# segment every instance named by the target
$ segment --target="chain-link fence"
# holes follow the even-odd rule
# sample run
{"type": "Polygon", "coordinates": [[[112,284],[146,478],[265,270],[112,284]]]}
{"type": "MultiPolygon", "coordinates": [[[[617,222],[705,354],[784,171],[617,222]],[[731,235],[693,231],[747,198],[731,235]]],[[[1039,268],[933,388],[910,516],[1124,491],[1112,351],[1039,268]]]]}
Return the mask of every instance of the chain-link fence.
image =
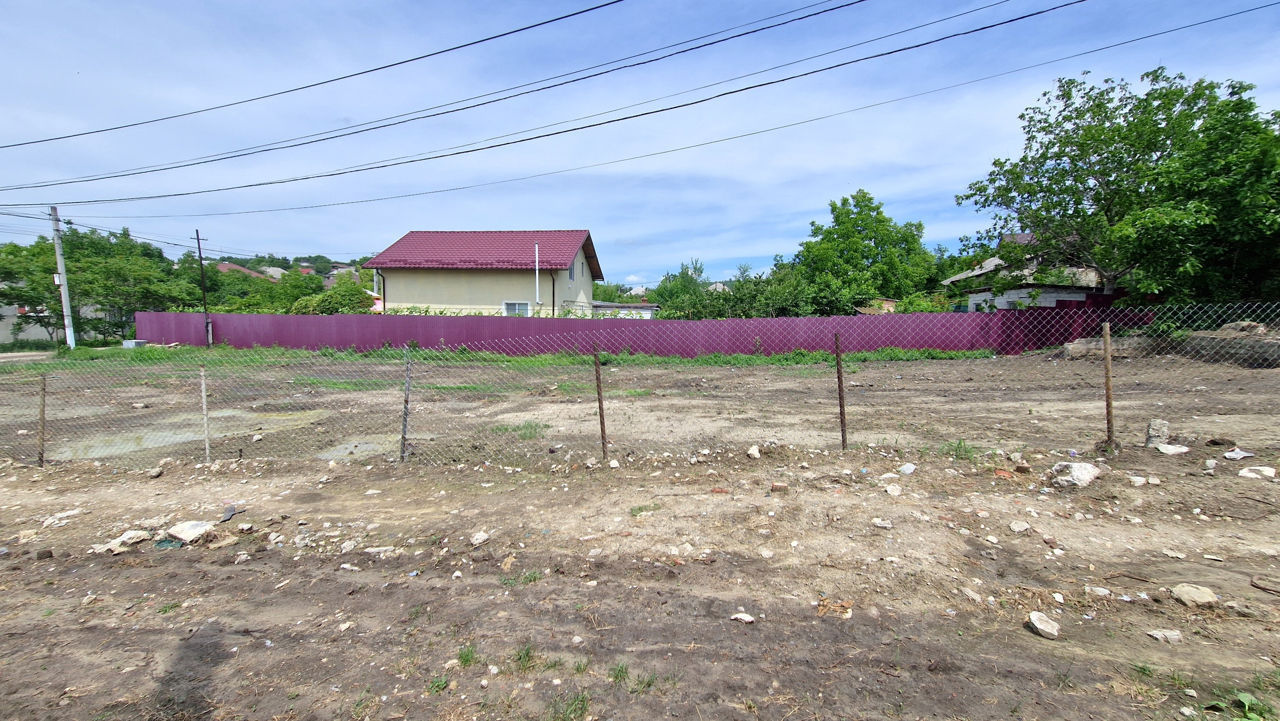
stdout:
{"type": "Polygon", "coordinates": [[[0,364],[0,453],[31,463],[95,459],[143,469],[161,459],[308,458],[360,461],[377,458],[515,473],[516,469],[552,472],[599,463],[669,455],[695,462],[705,450],[777,443],[831,451],[853,444],[958,451],[987,448],[1089,448],[1106,437],[1104,327],[1109,330],[1116,440],[1140,445],[1148,419],[1172,416],[1198,438],[1244,432],[1271,439],[1280,363],[1280,304],[1097,309],[1036,309],[980,314],[945,314],[824,319],[821,325],[766,319],[695,324],[644,324],[482,341],[465,346],[426,343],[368,350],[148,346],[140,349],[80,350],[38,362],[0,364]]]}

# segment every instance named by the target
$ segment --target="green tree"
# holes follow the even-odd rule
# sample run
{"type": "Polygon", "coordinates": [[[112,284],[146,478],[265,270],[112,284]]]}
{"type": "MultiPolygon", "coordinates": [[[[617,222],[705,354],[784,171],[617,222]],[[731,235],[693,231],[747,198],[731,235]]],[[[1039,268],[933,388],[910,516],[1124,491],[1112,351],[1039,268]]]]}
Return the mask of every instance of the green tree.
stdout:
{"type": "Polygon", "coordinates": [[[320,254],[315,255],[294,257],[292,261],[294,265],[300,266],[305,263],[310,265],[320,275],[326,275],[331,271],[333,262],[330,258],[320,254]]]}
{"type": "Polygon", "coordinates": [[[659,316],[663,318],[690,319],[699,319],[709,317],[707,307],[703,264],[697,259],[693,259],[688,263],[682,263],[678,273],[665,275],[660,284],[648,293],[649,301],[660,306],[659,316]]]}
{"type": "Polygon", "coordinates": [[[630,288],[621,284],[613,283],[609,283],[595,282],[593,288],[593,299],[597,301],[618,303],[629,302],[633,299],[625,295],[630,288]]]}
{"type": "Polygon", "coordinates": [[[1245,83],[1190,82],[1159,67],[1141,76],[1147,90],[1139,92],[1123,81],[1107,79],[1097,87],[1077,78],[1065,78],[1020,115],[1026,140],[1020,159],[997,159],[985,180],[975,181],[957,200],[993,214],[994,223],[984,236],[989,250],[1002,234],[1025,230],[1036,236],[1030,244],[1003,243],[996,249],[1012,270],[1033,264],[1089,268],[1097,272],[1107,292],[1123,285],[1142,293],[1161,293],[1170,298],[1226,300],[1277,296],[1277,232],[1280,228],[1280,151],[1277,139],[1280,117],[1260,115],[1245,83]]]}
{"type": "Polygon", "coordinates": [[[924,288],[934,273],[935,259],[922,245],[923,225],[917,221],[899,224],[883,212],[883,207],[867,191],[860,189],[853,195],[830,203],[831,221],[829,225],[811,223],[811,240],[803,242],[795,257],[794,264],[809,287],[809,299],[818,315],[836,315],[849,314],[876,297],[902,298],[924,288]]]}
{"type": "MultiPolygon", "coordinates": [[[[62,233],[73,322],[78,330],[106,337],[126,337],[131,333],[135,312],[165,310],[173,306],[190,305],[199,299],[199,288],[174,271],[173,265],[156,246],[134,240],[127,229],[108,233],[71,227],[62,233]]],[[[48,311],[41,315],[27,314],[17,320],[19,326],[36,325],[42,327],[53,337],[62,326],[60,293],[53,281],[56,265],[52,241],[42,236],[28,246],[9,244],[0,249],[0,280],[5,282],[0,297],[4,302],[48,311]]]]}

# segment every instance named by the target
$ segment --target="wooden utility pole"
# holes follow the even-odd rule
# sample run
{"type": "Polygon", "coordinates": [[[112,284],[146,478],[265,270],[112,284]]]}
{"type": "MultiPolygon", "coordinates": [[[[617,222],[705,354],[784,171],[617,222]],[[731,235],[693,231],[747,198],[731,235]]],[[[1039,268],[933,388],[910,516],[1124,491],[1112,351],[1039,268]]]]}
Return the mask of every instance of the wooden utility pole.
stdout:
{"type": "Polygon", "coordinates": [[[194,239],[197,243],[198,260],[200,269],[200,278],[204,319],[205,334],[207,346],[211,347],[213,339],[212,325],[208,307],[207,296],[207,289],[205,265],[202,250],[202,241],[199,230],[196,229],[194,239]]]}
{"type": "Polygon", "coordinates": [[[66,341],[69,348],[75,348],[76,346],[69,292],[68,281],[63,253],[61,224],[56,206],[51,206],[50,211],[53,227],[57,274],[55,281],[59,287],[64,321],[64,329],[66,341]]]}

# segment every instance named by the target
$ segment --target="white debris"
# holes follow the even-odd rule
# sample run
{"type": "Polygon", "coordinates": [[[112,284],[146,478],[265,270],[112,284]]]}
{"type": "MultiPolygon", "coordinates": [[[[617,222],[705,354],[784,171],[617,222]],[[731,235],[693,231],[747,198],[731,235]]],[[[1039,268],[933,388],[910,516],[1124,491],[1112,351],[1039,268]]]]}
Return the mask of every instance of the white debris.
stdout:
{"type": "Polygon", "coordinates": [[[734,620],[746,624],[751,624],[755,622],[755,618],[752,616],[744,612],[740,612],[731,616],[729,620],[734,620]]]}
{"type": "Polygon", "coordinates": [[[1241,460],[1245,458],[1253,457],[1255,454],[1243,450],[1236,446],[1235,448],[1223,453],[1223,457],[1229,460],[1241,460]]]}
{"type": "Polygon", "coordinates": [[[1029,614],[1028,620],[1034,630],[1039,635],[1050,640],[1058,638],[1060,628],[1059,624],[1043,613],[1039,611],[1034,611],[1029,614]]]}
{"type": "Polygon", "coordinates": [[[913,473],[917,468],[916,464],[910,463],[905,463],[896,470],[903,475],[909,475],[913,473]]]}
{"type": "Polygon", "coordinates": [[[57,527],[65,526],[67,523],[66,519],[83,513],[83,509],[79,508],[75,508],[67,511],[60,512],[48,517],[43,521],[42,528],[57,527]]]}
{"type": "Polygon", "coordinates": [[[1028,522],[1020,520],[1014,520],[1009,525],[1010,530],[1015,533],[1022,533],[1030,529],[1030,525],[1028,522]]]}
{"type": "Polygon", "coordinates": [[[1186,446],[1175,444],[1160,443],[1156,445],[1156,449],[1160,452],[1166,455],[1179,455],[1189,452],[1190,448],[1186,446]]]}
{"type": "Polygon", "coordinates": [[[151,534],[145,531],[137,530],[131,530],[125,532],[120,536],[104,544],[95,545],[91,548],[90,553],[98,553],[109,552],[113,555],[117,555],[125,551],[127,547],[151,539],[151,534]]]}
{"type": "Polygon", "coordinates": [[[893,524],[891,521],[877,517],[872,518],[872,524],[876,527],[884,529],[893,529],[893,524]]]}
{"type": "Polygon", "coordinates": [[[1259,479],[1265,478],[1272,479],[1276,478],[1276,470],[1274,467],[1262,466],[1253,466],[1242,469],[1237,473],[1241,477],[1259,479]]]}
{"type": "Polygon", "coordinates": [[[1101,469],[1089,463],[1079,462],[1059,462],[1053,466],[1049,473],[1054,484],[1063,487],[1069,486],[1086,487],[1101,474],[1101,469]]]}
{"type": "Polygon", "coordinates": [[[213,523],[202,521],[186,521],[170,527],[167,531],[169,535],[185,543],[192,543],[200,538],[213,529],[213,523]]]}
{"type": "Polygon", "coordinates": [[[755,459],[759,459],[761,455],[759,447],[753,444],[747,451],[747,455],[751,458],[755,459]]]}
{"type": "Polygon", "coordinates": [[[889,495],[893,497],[899,497],[902,493],[902,487],[896,483],[894,484],[890,484],[885,487],[885,492],[889,495]]]}
{"type": "Polygon", "coordinates": [[[1179,644],[1183,642],[1183,638],[1181,632],[1177,630],[1161,629],[1148,631],[1147,635],[1157,640],[1171,644],[1179,644]]]}
{"type": "Polygon", "coordinates": [[[482,530],[475,533],[470,537],[470,540],[472,547],[477,547],[485,543],[490,539],[490,535],[486,532],[482,530]]]}

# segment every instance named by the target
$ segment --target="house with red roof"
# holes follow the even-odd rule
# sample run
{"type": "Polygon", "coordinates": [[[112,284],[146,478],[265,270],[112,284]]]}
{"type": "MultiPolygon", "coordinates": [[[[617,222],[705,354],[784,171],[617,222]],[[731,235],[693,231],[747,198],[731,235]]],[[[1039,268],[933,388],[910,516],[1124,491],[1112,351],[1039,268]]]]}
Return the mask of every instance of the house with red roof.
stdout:
{"type": "Polygon", "coordinates": [[[376,272],[385,309],[417,307],[463,314],[523,316],[573,314],[590,315],[594,281],[604,280],[589,230],[541,230],[537,231],[412,231],[362,265],[376,272]]]}

